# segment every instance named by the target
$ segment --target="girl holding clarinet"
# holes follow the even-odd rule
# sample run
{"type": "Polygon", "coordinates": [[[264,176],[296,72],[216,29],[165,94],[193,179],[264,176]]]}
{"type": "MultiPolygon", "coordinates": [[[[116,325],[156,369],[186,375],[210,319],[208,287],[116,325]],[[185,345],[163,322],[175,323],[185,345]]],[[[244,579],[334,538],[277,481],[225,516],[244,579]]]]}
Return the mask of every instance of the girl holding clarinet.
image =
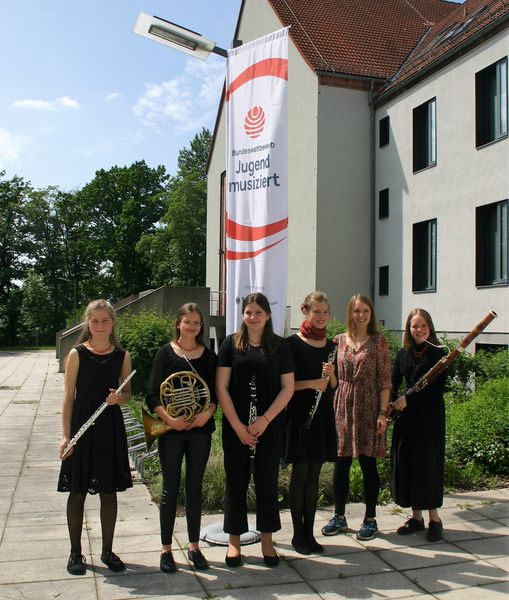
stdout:
{"type": "Polygon", "coordinates": [[[323,292],[316,291],[307,295],[300,308],[305,318],[298,332],[287,339],[295,361],[295,392],[287,407],[284,463],[293,465],[289,488],[291,513],[294,533],[291,544],[298,553],[307,555],[311,553],[323,552],[323,547],[316,540],[313,534],[313,530],[318,498],[319,477],[323,461],[335,461],[336,449],[336,435],[332,402],[333,390],[337,385],[335,362],[336,347],[333,341],[326,338],[326,328],[329,318],[329,305],[327,297],[323,292]]]}
{"type": "Polygon", "coordinates": [[[90,302],[85,311],[83,329],[76,346],[70,351],[66,362],[63,406],[62,411],[62,438],[58,454],[63,458],[57,488],[61,492],[69,492],[67,504],[67,518],[71,547],[67,568],[69,573],[75,575],[86,574],[85,558],[82,554],[81,537],[86,493],[99,494],[102,537],[101,561],[111,570],[117,572],[126,569],[123,561],[112,551],[112,547],[117,514],[117,492],[132,487],[125,429],[122,415],[119,405],[128,402],[131,394],[129,382],[118,395],[116,390],[121,382],[131,373],[131,356],[118,345],[115,334],[116,314],[110,303],[101,299],[90,302]],[[109,407],[100,414],[95,424],[86,431],[72,449],[64,453],[72,437],[100,406],[105,400],[109,407]]]}
{"type": "Polygon", "coordinates": [[[264,563],[272,568],[279,564],[279,558],[273,547],[272,534],[281,528],[277,494],[279,463],[282,449],[284,421],[284,409],[292,395],[294,386],[293,359],[287,343],[273,332],[270,306],[266,297],[260,293],[252,293],[245,297],[242,304],[243,322],[239,331],[226,337],[219,350],[216,383],[217,394],[223,413],[222,436],[226,477],[224,531],[229,534],[229,544],[225,560],[228,567],[239,567],[242,562],[240,546],[240,535],[248,531],[247,508],[247,493],[250,476],[250,462],[254,462],[254,480],[256,499],[256,529],[261,532],[261,546],[264,563]],[[250,418],[250,408],[256,400],[256,419],[250,418]]]}
{"type": "Polygon", "coordinates": [[[446,370],[421,390],[412,393],[398,394],[403,379],[408,390],[411,386],[446,354],[439,344],[431,317],[425,309],[414,309],[409,314],[406,321],[403,346],[396,357],[392,372],[393,397],[392,408],[400,415],[394,425],[391,456],[391,488],[394,501],[402,507],[412,507],[412,516],[396,531],[400,535],[408,535],[425,529],[422,511],[427,509],[429,516],[427,539],[432,542],[441,540],[443,527],[437,509],[442,506],[445,447],[445,410],[443,397],[446,379],[446,370]]]}

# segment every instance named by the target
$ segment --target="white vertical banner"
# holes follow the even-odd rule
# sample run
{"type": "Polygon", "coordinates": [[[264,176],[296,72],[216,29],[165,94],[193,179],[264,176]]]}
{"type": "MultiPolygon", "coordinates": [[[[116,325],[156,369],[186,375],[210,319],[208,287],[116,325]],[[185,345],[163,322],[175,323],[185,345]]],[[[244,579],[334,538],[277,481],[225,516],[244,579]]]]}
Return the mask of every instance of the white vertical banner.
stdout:
{"type": "Polygon", "coordinates": [[[262,292],[268,299],[271,307],[274,331],[282,336],[284,331],[286,302],[288,262],[288,145],[287,118],[288,46],[288,27],[228,51],[226,91],[227,113],[227,197],[226,242],[227,285],[226,330],[227,334],[238,330],[242,321],[241,308],[243,297],[254,292],[262,292]]]}

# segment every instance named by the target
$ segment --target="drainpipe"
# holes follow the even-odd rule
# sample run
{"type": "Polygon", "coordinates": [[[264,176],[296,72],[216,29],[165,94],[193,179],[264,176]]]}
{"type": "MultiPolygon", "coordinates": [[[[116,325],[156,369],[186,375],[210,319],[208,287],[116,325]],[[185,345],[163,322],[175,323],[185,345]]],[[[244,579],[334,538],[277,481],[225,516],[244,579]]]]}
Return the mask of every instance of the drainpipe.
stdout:
{"type": "Polygon", "coordinates": [[[375,165],[375,110],[373,100],[373,91],[375,82],[371,79],[368,100],[370,111],[370,200],[370,297],[375,305],[375,264],[376,254],[375,250],[376,236],[375,220],[376,214],[375,165]]]}

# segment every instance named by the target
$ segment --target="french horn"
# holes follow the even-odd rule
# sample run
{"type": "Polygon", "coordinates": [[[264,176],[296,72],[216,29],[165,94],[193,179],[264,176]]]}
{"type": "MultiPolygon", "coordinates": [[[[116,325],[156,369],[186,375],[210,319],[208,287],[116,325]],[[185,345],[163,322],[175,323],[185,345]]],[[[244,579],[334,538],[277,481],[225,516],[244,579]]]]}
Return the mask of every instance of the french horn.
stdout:
{"type": "MultiPolygon", "coordinates": [[[[190,421],[198,414],[208,409],[210,404],[210,391],[205,381],[198,373],[189,371],[181,371],[171,375],[160,384],[160,400],[167,413],[173,418],[184,416],[186,421],[190,421]]],[[[160,419],[143,410],[142,418],[146,444],[148,451],[157,438],[173,428],[165,423],[160,419]]]]}

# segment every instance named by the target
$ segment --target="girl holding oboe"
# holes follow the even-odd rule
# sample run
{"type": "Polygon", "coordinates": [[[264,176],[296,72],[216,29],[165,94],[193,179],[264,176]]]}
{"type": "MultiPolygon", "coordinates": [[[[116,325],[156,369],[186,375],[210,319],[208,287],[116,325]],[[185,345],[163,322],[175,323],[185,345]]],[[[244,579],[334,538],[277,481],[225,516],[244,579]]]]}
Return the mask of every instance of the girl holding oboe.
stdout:
{"type": "Polygon", "coordinates": [[[124,563],[112,550],[112,546],[117,514],[117,492],[132,487],[125,429],[122,415],[119,405],[127,402],[131,395],[129,383],[119,395],[115,392],[119,385],[131,372],[131,361],[129,353],[119,347],[115,334],[116,314],[110,303],[105,300],[94,300],[88,305],[85,311],[83,329],[76,346],[68,354],[65,370],[64,399],[62,409],[62,439],[59,450],[62,461],[57,490],[69,493],[67,504],[67,518],[71,547],[67,568],[69,573],[75,575],[86,574],[85,558],[82,554],[81,537],[86,493],[99,494],[102,537],[101,561],[111,570],[117,572],[125,569],[124,563]],[[86,431],[74,447],[63,456],[69,441],[105,400],[110,406],[100,414],[95,424],[86,431]]]}
{"type": "Polygon", "coordinates": [[[406,319],[403,347],[397,355],[392,372],[393,400],[391,407],[400,414],[394,425],[391,458],[391,488],[394,501],[402,507],[412,507],[412,516],[396,531],[400,535],[408,535],[425,529],[422,511],[427,510],[430,516],[426,539],[433,542],[441,539],[443,528],[437,509],[442,506],[445,447],[445,410],[443,397],[446,380],[446,371],[418,392],[399,394],[400,384],[405,380],[406,389],[410,388],[433,366],[446,354],[439,344],[431,317],[425,309],[413,309],[406,319]]]}
{"type": "Polygon", "coordinates": [[[277,494],[279,464],[282,448],[284,421],[284,409],[292,395],[294,386],[293,359],[287,343],[273,332],[270,306],[266,297],[260,293],[252,293],[244,298],[242,306],[243,322],[239,331],[226,337],[219,350],[216,383],[217,394],[223,413],[222,436],[226,477],[224,531],[229,534],[229,545],[225,559],[227,566],[236,567],[241,565],[240,535],[248,531],[247,508],[247,493],[250,476],[250,463],[254,463],[254,480],[256,499],[256,529],[261,532],[261,546],[264,562],[267,566],[276,567],[279,563],[279,558],[273,547],[272,534],[281,528],[277,494]],[[256,419],[253,413],[253,403],[256,408],[256,419]]]}
{"type": "Polygon", "coordinates": [[[300,308],[304,316],[299,332],[288,338],[295,362],[295,392],[287,407],[284,462],[292,465],[292,470],[289,489],[291,514],[294,532],[292,542],[294,549],[301,554],[323,552],[323,547],[316,540],[313,534],[313,529],[318,499],[319,477],[323,461],[335,461],[336,449],[336,435],[332,402],[333,390],[337,384],[335,365],[335,353],[336,347],[333,341],[326,338],[326,328],[329,318],[329,305],[327,297],[323,292],[316,291],[307,295],[300,308]]]}

